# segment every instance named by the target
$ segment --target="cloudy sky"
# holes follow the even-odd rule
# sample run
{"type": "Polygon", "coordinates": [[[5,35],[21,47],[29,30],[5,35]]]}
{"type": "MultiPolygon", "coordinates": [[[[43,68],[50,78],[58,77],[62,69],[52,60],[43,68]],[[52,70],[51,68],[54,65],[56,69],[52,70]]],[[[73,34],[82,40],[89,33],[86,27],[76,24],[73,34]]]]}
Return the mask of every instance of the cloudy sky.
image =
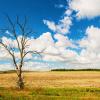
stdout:
{"type": "MultiPolygon", "coordinates": [[[[28,55],[25,60],[24,69],[33,70],[48,70],[52,68],[66,68],[70,69],[83,68],[100,68],[100,0],[0,0],[0,27],[3,27],[6,23],[4,15],[6,12],[13,20],[17,14],[23,18],[24,15],[28,16],[29,20],[29,26],[31,26],[34,30],[35,31],[34,36],[29,37],[30,41],[29,43],[30,45],[29,49],[34,50],[41,52],[43,49],[42,59],[37,55],[28,55]]],[[[8,55],[7,51],[4,50],[4,48],[0,47],[0,70],[14,69],[11,57],[8,55]]],[[[16,42],[11,38],[3,36],[2,33],[0,35],[4,43],[7,43],[13,45],[12,43],[16,42]]],[[[9,31],[8,31],[3,32],[9,35],[9,31]]],[[[16,57],[19,57],[18,52],[16,52],[16,57]]]]}

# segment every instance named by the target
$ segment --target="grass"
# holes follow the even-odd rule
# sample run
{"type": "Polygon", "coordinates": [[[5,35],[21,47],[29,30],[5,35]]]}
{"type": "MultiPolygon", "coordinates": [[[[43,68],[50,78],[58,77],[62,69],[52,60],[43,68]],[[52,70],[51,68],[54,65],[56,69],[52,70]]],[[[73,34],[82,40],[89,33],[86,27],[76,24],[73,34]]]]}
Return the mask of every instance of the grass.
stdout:
{"type": "Polygon", "coordinates": [[[46,99],[51,100],[100,100],[100,89],[96,88],[42,88],[38,87],[40,88],[26,89],[22,90],[24,91],[19,91],[19,90],[12,88],[14,89],[8,89],[0,88],[0,100],[41,100],[39,99],[44,100],[48,100],[46,99]]]}
{"type": "Polygon", "coordinates": [[[100,72],[96,71],[77,71],[59,72],[53,71],[55,72],[24,72],[24,76],[25,84],[26,86],[24,90],[20,91],[16,86],[16,74],[14,73],[9,73],[3,74],[5,73],[0,74],[0,100],[100,100],[100,72]]]}

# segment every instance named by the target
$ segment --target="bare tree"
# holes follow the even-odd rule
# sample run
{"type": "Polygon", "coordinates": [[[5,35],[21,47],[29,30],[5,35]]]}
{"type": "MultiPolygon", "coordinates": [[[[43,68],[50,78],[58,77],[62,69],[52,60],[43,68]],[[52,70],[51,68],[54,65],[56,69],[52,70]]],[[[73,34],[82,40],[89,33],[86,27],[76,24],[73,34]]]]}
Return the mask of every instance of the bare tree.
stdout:
{"type": "Polygon", "coordinates": [[[32,30],[27,28],[27,18],[25,17],[23,22],[19,20],[19,18],[20,17],[16,16],[16,20],[14,24],[14,20],[13,22],[12,20],[8,15],[6,16],[9,23],[9,28],[2,29],[4,30],[8,30],[12,37],[16,42],[17,44],[17,48],[19,52],[20,55],[19,62],[17,62],[15,54],[15,47],[11,46],[12,45],[8,45],[4,43],[3,42],[1,38],[0,44],[8,51],[8,52],[12,58],[12,60],[16,69],[16,72],[18,77],[18,81],[17,84],[18,82],[18,87],[21,89],[25,88],[24,87],[24,82],[22,76],[22,69],[24,62],[24,58],[25,58],[27,54],[32,53],[36,54],[40,54],[40,52],[34,51],[29,51],[31,50],[26,51],[26,49],[29,45],[27,44],[29,40],[28,37],[29,34],[33,34],[33,31],[32,30]],[[20,33],[21,36],[20,39],[18,38],[20,33]],[[19,35],[18,33],[19,31],[19,35]]]}

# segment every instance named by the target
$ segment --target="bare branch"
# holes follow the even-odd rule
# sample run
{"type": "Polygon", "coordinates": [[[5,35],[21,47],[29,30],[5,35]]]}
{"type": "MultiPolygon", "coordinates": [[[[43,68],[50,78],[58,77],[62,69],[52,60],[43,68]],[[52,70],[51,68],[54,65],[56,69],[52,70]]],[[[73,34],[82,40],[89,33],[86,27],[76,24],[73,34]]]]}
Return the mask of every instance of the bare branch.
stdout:
{"type": "Polygon", "coordinates": [[[19,17],[17,15],[17,23],[19,27],[22,32],[22,37],[24,34],[24,29],[23,25],[19,22],[19,17]]]}
{"type": "Polygon", "coordinates": [[[21,52],[21,49],[20,44],[18,40],[17,33],[16,35],[16,30],[15,26],[12,21],[8,15],[5,16],[7,17],[9,24],[10,22],[10,24],[12,28],[12,33],[15,38],[17,42],[19,51],[21,52]]]}
{"type": "MultiPolygon", "coordinates": [[[[6,29],[7,30],[9,31],[10,30],[12,35],[12,39],[13,37],[14,39],[15,40],[17,44],[17,48],[20,55],[20,59],[19,57],[18,61],[19,59],[18,63],[15,55],[15,51],[16,52],[14,47],[11,45],[6,44],[2,43],[2,40],[0,43],[8,52],[11,56],[14,64],[16,68],[16,72],[19,80],[18,81],[19,88],[23,88],[23,83],[24,85],[22,77],[22,69],[24,62],[25,56],[30,53],[35,54],[36,54],[40,55],[41,58],[41,53],[42,52],[32,51],[26,51],[26,48],[29,46],[28,41],[29,41],[28,36],[30,33],[34,33],[33,32],[31,28],[30,30],[26,28],[27,22],[27,20],[26,15],[23,23],[20,22],[18,15],[16,18],[16,23],[13,23],[13,22],[9,16],[7,14],[6,16],[10,25],[9,29],[10,28],[9,30],[8,29],[6,29]],[[20,39],[19,38],[17,32],[22,35],[20,39]]],[[[5,29],[4,27],[4,31],[5,29]]]]}
{"type": "Polygon", "coordinates": [[[25,15],[24,20],[23,26],[25,29],[27,22],[27,17],[25,15]]]}
{"type": "Polygon", "coordinates": [[[8,51],[11,56],[13,55],[9,49],[8,49],[7,45],[1,42],[0,43],[7,51],[8,51]]]}
{"type": "Polygon", "coordinates": [[[16,67],[17,70],[18,68],[15,58],[14,51],[13,53],[8,49],[7,45],[1,42],[0,43],[8,52],[12,57],[15,65],[16,67]]]}
{"type": "Polygon", "coordinates": [[[23,57],[24,58],[27,54],[31,53],[32,54],[37,54],[42,58],[41,54],[42,52],[33,51],[29,51],[25,53],[23,57]]]}
{"type": "Polygon", "coordinates": [[[8,20],[8,21],[13,29],[15,28],[15,25],[14,24],[8,15],[6,15],[6,16],[8,20]]]}

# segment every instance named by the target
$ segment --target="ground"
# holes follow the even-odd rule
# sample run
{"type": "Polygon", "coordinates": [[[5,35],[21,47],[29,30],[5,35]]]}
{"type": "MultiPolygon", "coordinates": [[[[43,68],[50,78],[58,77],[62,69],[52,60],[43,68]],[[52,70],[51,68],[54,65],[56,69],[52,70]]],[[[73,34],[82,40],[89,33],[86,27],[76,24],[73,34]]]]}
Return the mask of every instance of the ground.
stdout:
{"type": "Polygon", "coordinates": [[[16,87],[17,76],[16,73],[6,73],[0,74],[0,100],[14,100],[12,99],[19,100],[40,100],[41,97],[41,100],[77,100],[100,100],[100,71],[56,71],[58,72],[55,71],[51,72],[25,72],[24,71],[23,76],[25,83],[25,89],[21,91],[16,87]]]}

